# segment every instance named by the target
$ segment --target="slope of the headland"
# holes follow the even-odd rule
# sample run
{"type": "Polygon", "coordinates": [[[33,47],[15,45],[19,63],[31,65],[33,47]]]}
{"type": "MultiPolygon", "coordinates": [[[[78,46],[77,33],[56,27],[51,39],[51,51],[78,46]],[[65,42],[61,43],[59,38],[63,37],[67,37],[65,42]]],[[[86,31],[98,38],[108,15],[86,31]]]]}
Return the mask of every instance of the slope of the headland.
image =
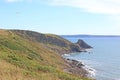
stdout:
{"type": "Polygon", "coordinates": [[[45,47],[47,47],[57,52],[58,53],[62,54],[74,52],[80,52],[86,49],[91,48],[93,48],[87,44],[82,40],[78,40],[78,42],[77,43],[73,43],[59,36],[52,34],[44,34],[36,32],[23,30],[12,30],[12,32],[13,32],[20,36],[35,42],[38,42],[43,44],[47,46],[45,47]]]}
{"type": "MultiPolygon", "coordinates": [[[[0,79],[3,80],[82,80],[89,80],[89,79],[82,76],[86,75],[84,73],[82,74],[81,68],[73,69],[79,72],[77,73],[71,72],[65,72],[65,69],[69,69],[68,68],[72,70],[72,69],[71,65],[62,58],[58,53],[62,52],[62,50],[66,52],[69,51],[77,51],[73,49],[74,46],[75,48],[76,46],[76,45],[58,36],[49,34],[42,34],[35,32],[31,31],[19,30],[0,30],[0,79]],[[81,74],[79,74],[80,71],[81,74]],[[73,47],[71,48],[72,45],[73,47]],[[63,42],[65,43],[62,43],[63,42]]],[[[78,51],[79,51],[79,49],[78,47],[78,51]]]]}

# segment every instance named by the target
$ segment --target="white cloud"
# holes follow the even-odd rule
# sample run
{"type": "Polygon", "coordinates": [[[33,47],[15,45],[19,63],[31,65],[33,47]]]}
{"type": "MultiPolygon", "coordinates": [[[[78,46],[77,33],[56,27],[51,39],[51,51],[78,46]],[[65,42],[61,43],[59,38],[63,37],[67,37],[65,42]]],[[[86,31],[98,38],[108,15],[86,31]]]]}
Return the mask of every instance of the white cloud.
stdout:
{"type": "Polygon", "coordinates": [[[7,2],[19,2],[23,0],[21,0],[4,0],[7,2]]]}
{"type": "Polygon", "coordinates": [[[15,2],[23,2],[24,1],[31,2],[33,0],[6,0],[4,1],[12,3],[15,2]]]}
{"type": "MultiPolygon", "coordinates": [[[[108,14],[119,15],[120,13],[120,0],[35,0],[33,1],[42,2],[47,2],[51,5],[60,6],[66,6],[79,8],[85,11],[92,13],[97,13],[108,14]]],[[[31,2],[34,0],[4,0],[7,2],[21,2],[26,1],[27,2],[31,2]]]]}
{"type": "MultiPolygon", "coordinates": [[[[112,16],[112,19],[115,20],[116,24],[115,23],[116,31],[119,30],[120,30],[120,16],[112,16]]],[[[120,34],[120,31],[119,32],[120,34]]]]}
{"type": "Polygon", "coordinates": [[[49,0],[51,5],[55,5],[64,6],[76,7],[84,10],[88,12],[95,13],[110,14],[114,14],[114,15],[118,14],[116,15],[120,14],[120,0],[49,0]]]}

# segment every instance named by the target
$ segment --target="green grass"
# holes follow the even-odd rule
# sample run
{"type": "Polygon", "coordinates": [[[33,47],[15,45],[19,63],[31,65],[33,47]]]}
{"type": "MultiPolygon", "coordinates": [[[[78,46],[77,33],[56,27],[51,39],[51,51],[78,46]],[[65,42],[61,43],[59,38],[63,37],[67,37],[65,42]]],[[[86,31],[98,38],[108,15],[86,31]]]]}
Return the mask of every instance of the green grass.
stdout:
{"type": "Polygon", "coordinates": [[[71,74],[63,72],[64,67],[68,67],[66,66],[66,62],[60,57],[61,56],[55,53],[55,52],[48,48],[46,48],[46,45],[44,45],[38,42],[32,41],[31,41],[28,39],[20,36],[12,32],[8,31],[0,31],[4,33],[1,33],[0,36],[0,80],[89,80],[91,79],[83,78],[82,78],[78,76],[71,74]]]}

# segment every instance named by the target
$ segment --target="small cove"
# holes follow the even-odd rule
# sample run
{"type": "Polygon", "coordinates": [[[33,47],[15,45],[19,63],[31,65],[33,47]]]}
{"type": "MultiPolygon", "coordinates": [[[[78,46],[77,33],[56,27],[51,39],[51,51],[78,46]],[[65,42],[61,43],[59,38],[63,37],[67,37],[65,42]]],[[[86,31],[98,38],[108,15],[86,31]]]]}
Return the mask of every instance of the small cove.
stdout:
{"type": "Polygon", "coordinates": [[[67,39],[73,42],[75,42],[79,39],[83,39],[85,41],[94,48],[91,53],[86,52],[78,53],[74,53],[68,56],[66,56],[67,58],[74,59],[80,61],[81,61],[86,65],[93,70],[94,70],[95,74],[93,73],[95,75],[91,76],[95,78],[98,80],[119,80],[120,78],[120,62],[119,64],[120,60],[120,38],[104,37],[105,38],[99,37],[101,38],[97,37],[91,38],[73,37],[64,37],[67,39]]]}

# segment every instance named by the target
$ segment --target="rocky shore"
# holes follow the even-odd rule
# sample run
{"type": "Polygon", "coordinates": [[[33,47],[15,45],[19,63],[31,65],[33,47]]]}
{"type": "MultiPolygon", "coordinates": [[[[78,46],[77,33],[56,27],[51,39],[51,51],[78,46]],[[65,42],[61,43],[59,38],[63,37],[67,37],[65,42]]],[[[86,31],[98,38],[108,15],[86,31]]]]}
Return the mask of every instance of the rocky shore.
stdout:
{"type": "MultiPolygon", "coordinates": [[[[83,62],[76,60],[68,58],[66,57],[71,55],[71,53],[67,54],[69,53],[65,54],[62,55],[62,56],[67,63],[70,64],[68,65],[70,66],[63,70],[69,73],[75,74],[79,76],[86,77],[88,77],[92,79],[90,80],[95,80],[97,79],[93,79],[93,77],[91,76],[95,75],[95,71],[91,68],[84,64],[83,62]]],[[[81,52],[86,52],[90,53],[91,49],[92,49],[94,48],[90,46],[83,41],[83,40],[80,39],[76,42],[78,43],[74,43],[80,46],[83,46],[81,48],[81,52]]],[[[74,52],[73,53],[74,55],[74,52]]]]}
{"type": "MultiPolygon", "coordinates": [[[[66,58],[66,56],[71,54],[72,53],[74,53],[74,50],[70,53],[64,54],[62,54],[62,56],[69,65],[70,66],[63,70],[69,73],[75,74],[79,76],[86,77],[88,77],[88,75],[91,75],[92,69],[86,68],[86,65],[84,64],[80,61],[79,61],[72,59],[66,58]]],[[[83,41],[84,40],[79,39],[76,43],[73,43],[77,45],[80,50],[81,51],[75,51],[75,53],[77,52],[81,53],[79,52],[89,52],[89,50],[90,50],[94,47],[92,47],[83,41]]],[[[94,79],[93,78],[93,80],[94,80],[94,79]]]]}
{"type": "MultiPolygon", "coordinates": [[[[63,70],[69,73],[75,74],[82,77],[91,77],[89,76],[94,74],[92,74],[93,70],[89,68],[84,67],[86,66],[86,65],[79,61],[73,59],[65,58],[64,58],[66,62],[70,65],[70,67],[63,70]]],[[[92,80],[96,80],[94,79],[92,78],[92,80]]]]}
{"type": "Polygon", "coordinates": [[[85,65],[80,62],[75,60],[70,59],[65,59],[66,61],[70,66],[70,67],[64,70],[70,73],[76,74],[80,76],[85,77],[87,76],[88,72],[82,67],[85,65]]]}

